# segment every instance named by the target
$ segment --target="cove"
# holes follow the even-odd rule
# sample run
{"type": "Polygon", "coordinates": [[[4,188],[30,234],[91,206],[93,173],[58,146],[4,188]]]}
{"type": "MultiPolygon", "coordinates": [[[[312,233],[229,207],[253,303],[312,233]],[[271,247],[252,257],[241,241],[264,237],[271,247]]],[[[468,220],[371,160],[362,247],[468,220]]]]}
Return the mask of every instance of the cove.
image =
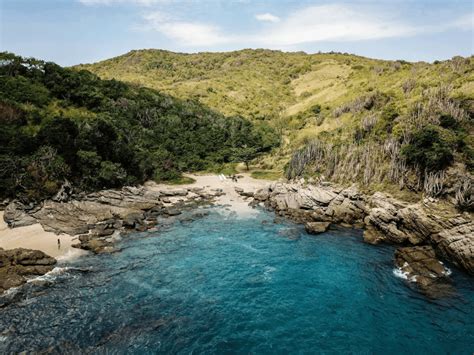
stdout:
{"type": "Polygon", "coordinates": [[[193,221],[185,218],[161,227],[158,231],[126,235],[120,243],[121,252],[108,255],[87,256],[60,266],[51,273],[15,291],[17,300],[0,308],[0,352],[43,351],[62,353],[206,353],[211,354],[246,353],[381,353],[388,354],[411,353],[441,353],[471,354],[474,348],[474,285],[471,278],[454,268],[452,276],[457,293],[447,298],[434,300],[426,298],[394,275],[393,246],[371,246],[363,243],[361,231],[349,229],[334,229],[317,236],[308,235],[302,226],[286,221],[274,221],[274,214],[262,210],[251,216],[244,217],[224,213],[221,207],[210,208],[208,215],[193,221]]]}

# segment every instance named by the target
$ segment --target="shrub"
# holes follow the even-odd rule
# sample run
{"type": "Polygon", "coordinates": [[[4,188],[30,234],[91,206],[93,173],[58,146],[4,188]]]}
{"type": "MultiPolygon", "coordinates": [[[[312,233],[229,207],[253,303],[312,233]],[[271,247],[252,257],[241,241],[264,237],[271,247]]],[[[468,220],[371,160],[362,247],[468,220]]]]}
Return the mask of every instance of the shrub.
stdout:
{"type": "Polygon", "coordinates": [[[449,142],[442,137],[438,128],[434,126],[427,126],[415,132],[410,143],[404,145],[401,150],[401,153],[406,159],[409,164],[420,169],[429,171],[438,171],[446,168],[453,162],[453,156],[452,149],[449,142]]]}

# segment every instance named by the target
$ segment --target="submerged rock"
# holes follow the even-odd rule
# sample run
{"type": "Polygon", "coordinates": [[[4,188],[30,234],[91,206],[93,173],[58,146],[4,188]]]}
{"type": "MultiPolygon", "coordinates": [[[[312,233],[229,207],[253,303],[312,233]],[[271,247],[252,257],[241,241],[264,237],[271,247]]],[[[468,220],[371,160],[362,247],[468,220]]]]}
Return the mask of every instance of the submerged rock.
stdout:
{"type": "Polygon", "coordinates": [[[443,297],[452,294],[454,290],[449,279],[450,270],[445,267],[442,262],[436,258],[435,250],[430,246],[417,246],[413,247],[406,247],[397,249],[395,253],[395,263],[398,268],[400,273],[409,281],[415,283],[421,291],[428,296],[434,298],[443,297]]]}
{"type": "Polygon", "coordinates": [[[20,248],[9,250],[4,250],[0,248],[0,293],[10,288],[19,286],[26,282],[30,276],[37,276],[45,274],[53,269],[57,260],[40,251],[20,248]]]}

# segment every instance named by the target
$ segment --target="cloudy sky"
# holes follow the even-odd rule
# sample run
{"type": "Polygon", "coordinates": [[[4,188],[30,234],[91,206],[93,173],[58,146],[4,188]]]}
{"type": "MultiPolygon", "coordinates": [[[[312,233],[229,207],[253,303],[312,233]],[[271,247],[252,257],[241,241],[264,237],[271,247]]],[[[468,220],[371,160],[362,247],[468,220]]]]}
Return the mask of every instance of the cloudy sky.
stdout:
{"type": "Polygon", "coordinates": [[[456,55],[471,56],[474,51],[474,0],[382,0],[374,1],[246,0],[0,0],[0,49],[26,56],[33,56],[66,65],[91,62],[122,54],[132,49],[157,48],[183,52],[212,51],[224,51],[246,48],[267,48],[294,51],[302,50],[311,53],[322,51],[335,51],[348,52],[376,58],[432,61],[436,59],[446,59],[456,55]]]}

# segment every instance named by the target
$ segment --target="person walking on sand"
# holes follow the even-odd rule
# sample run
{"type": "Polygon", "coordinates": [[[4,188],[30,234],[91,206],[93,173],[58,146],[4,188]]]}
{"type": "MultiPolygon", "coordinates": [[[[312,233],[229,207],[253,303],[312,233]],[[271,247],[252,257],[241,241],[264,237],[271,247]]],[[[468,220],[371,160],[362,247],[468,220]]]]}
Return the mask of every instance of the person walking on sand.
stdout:
{"type": "Polygon", "coordinates": [[[61,247],[61,245],[60,238],[58,238],[57,241],[58,247],[58,251],[61,247]]]}

